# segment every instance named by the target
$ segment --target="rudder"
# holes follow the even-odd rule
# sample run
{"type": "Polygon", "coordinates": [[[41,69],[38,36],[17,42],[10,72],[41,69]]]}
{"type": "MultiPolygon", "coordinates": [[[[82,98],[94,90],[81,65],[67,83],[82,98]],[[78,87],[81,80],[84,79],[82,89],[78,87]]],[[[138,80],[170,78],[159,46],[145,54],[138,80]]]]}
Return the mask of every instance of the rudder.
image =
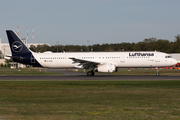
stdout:
{"type": "Polygon", "coordinates": [[[30,51],[26,46],[17,35],[14,31],[10,30],[6,30],[7,35],[9,42],[10,48],[12,53],[12,57],[14,55],[18,55],[22,54],[31,53],[30,51]]]}

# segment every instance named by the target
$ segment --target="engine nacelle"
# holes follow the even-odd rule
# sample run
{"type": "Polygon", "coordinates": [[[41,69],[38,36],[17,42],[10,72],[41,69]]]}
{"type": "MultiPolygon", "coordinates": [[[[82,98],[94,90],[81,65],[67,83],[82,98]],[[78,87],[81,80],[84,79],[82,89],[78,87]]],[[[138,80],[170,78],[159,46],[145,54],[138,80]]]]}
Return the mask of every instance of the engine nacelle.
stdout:
{"type": "Polygon", "coordinates": [[[116,66],[112,63],[108,63],[106,64],[98,65],[96,70],[99,72],[108,72],[112,73],[113,72],[117,72],[117,70],[116,66]]]}

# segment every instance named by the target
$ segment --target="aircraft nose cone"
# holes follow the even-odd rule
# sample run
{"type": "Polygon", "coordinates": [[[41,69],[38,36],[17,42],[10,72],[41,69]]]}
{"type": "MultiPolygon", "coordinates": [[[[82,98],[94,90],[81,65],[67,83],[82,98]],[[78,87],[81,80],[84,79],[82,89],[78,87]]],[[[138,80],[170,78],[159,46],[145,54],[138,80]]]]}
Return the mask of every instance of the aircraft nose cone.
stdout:
{"type": "Polygon", "coordinates": [[[173,65],[177,64],[177,60],[176,59],[172,59],[172,63],[173,65]]]}

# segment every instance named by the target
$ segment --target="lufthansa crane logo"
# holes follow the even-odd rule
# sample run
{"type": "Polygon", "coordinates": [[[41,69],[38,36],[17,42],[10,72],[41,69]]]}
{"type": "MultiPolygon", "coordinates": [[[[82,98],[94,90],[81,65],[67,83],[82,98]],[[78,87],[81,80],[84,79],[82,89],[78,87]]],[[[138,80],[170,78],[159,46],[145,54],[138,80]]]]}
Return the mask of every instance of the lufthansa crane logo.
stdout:
{"type": "Polygon", "coordinates": [[[17,41],[15,41],[12,45],[12,50],[15,52],[20,52],[22,50],[23,46],[21,42],[17,41]]]}

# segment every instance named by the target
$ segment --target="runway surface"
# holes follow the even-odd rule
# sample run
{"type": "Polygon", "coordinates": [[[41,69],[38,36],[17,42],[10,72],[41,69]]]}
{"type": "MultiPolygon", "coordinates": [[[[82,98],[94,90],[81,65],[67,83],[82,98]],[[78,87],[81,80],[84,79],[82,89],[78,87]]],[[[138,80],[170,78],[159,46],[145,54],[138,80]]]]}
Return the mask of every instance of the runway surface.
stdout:
{"type": "Polygon", "coordinates": [[[178,75],[162,75],[158,76],[152,75],[109,75],[97,74],[94,76],[86,76],[86,73],[76,72],[61,70],[47,70],[50,72],[56,72],[65,74],[63,75],[59,75],[37,76],[0,76],[0,80],[103,80],[101,81],[106,80],[180,80],[180,76],[178,75]]]}
{"type": "Polygon", "coordinates": [[[84,76],[86,75],[81,76],[77,75],[58,75],[54,76],[55,75],[51,76],[0,76],[0,80],[180,80],[180,76],[168,76],[162,75],[162,76],[142,75],[129,75],[131,76],[127,75],[97,75],[92,77],[84,76]]]}

